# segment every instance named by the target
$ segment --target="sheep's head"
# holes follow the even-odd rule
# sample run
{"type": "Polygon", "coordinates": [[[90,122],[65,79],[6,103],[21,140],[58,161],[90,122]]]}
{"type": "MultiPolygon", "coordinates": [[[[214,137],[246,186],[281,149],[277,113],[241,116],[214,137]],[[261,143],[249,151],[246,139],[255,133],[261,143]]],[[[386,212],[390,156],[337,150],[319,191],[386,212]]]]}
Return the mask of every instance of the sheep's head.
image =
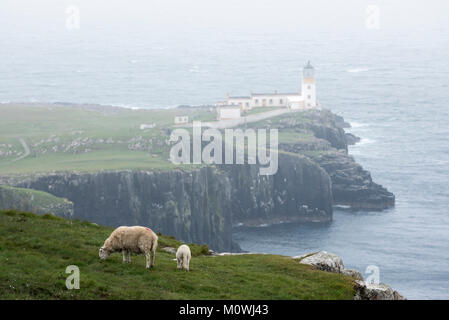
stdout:
{"type": "Polygon", "coordinates": [[[104,260],[108,258],[108,256],[112,253],[104,246],[99,249],[99,257],[104,260]]]}

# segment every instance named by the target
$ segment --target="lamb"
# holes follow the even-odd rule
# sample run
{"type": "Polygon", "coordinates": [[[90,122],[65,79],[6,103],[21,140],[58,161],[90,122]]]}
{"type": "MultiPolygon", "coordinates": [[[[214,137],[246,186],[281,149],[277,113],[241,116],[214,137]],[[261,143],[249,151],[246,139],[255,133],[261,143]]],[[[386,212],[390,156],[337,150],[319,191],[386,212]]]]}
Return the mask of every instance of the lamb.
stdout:
{"type": "Polygon", "coordinates": [[[127,254],[127,262],[131,263],[131,253],[138,254],[145,254],[146,258],[146,268],[150,268],[154,266],[154,262],[158,239],[157,235],[150,229],[142,226],[134,226],[132,227],[123,226],[116,228],[106,240],[103,245],[99,250],[99,257],[104,260],[108,258],[109,255],[115,252],[122,252],[123,256],[123,263],[126,263],[125,255],[127,254]]]}
{"type": "Polygon", "coordinates": [[[186,245],[184,244],[179,247],[176,253],[177,264],[177,268],[179,269],[182,268],[188,271],[189,271],[189,266],[191,257],[191,253],[190,248],[186,245]]]}

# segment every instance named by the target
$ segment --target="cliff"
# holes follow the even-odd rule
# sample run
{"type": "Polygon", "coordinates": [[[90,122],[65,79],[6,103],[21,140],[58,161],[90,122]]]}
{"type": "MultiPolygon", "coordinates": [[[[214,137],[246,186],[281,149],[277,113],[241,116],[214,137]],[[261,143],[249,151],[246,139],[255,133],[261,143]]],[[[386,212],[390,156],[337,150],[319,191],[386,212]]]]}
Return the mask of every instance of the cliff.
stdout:
{"type": "Polygon", "coordinates": [[[50,192],[56,196],[69,198],[74,204],[74,218],[109,226],[130,225],[148,225],[159,232],[177,237],[187,242],[203,243],[218,251],[240,251],[238,245],[232,242],[232,225],[237,223],[254,224],[265,222],[294,221],[330,221],[332,217],[332,196],[329,177],[322,169],[304,157],[293,155],[280,155],[282,164],[277,174],[267,178],[258,174],[258,167],[254,165],[232,165],[219,167],[205,167],[190,171],[174,170],[163,172],[132,171],[103,172],[87,174],[49,174],[21,182],[19,186],[50,192]]]}
{"type": "MultiPolygon", "coordinates": [[[[204,243],[219,251],[238,251],[240,247],[232,241],[232,226],[236,224],[257,225],[264,223],[293,222],[328,222],[332,220],[332,206],[336,204],[347,205],[354,209],[384,209],[394,205],[394,195],[381,186],[372,181],[370,174],[354,161],[348,153],[348,142],[357,141],[356,137],[348,135],[343,128],[349,125],[341,118],[328,111],[306,111],[292,113],[250,124],[249,128],[279,128],[279,161],[278,172],[272,176],[260,176],[258,165],[217,165],[185,170],[168,166],[166,162],[150,162],[154,157],[145,157],[146,170],[98,170],[88,173],[77,173],[71,172],[13,175],[0,177],[0,183],[14,186],[39,190],[68,199],[74,204],[74,218],[109,226],[141,224],[188,242],[204,243]]],[[[162,137],[157,144],[164,150],[169,146],[164,143],[169,134],[166,129],[156,130],[162,137]]],[[[131,158],[140,151],[128,151],[124,154],[131,158]]],[[[161,153],[160,158],[167,159],[166,153],[161,153]]],[[[95,168],[102,163],[97,158],[95,168]]],[[[139,141],[146,141],[141,135],[139,141]]],[[[132,168],[133,162],[127,167],[132,168]]]]}
{"type": "Polygon", "coordinates": [[[332,182],[333,205],[345,205],[354,210],[382,210],[395,206],[395,196],[385,188],[373,181],[369,172],[356,162],[353,157],[348,154],[348,144],[354,144],[360,139],[352,134],[346,134],[343,128],[350,126],[341,117],[335,115],[328,111],[313,111],[306,113],[306,119],[287,119],[280,121],[280,128],[299,132],[306,131],[312,132],[312,136],[306,139],[288,143],[280,143],[279,149],[304,155],[327,172],[332,182]]]}

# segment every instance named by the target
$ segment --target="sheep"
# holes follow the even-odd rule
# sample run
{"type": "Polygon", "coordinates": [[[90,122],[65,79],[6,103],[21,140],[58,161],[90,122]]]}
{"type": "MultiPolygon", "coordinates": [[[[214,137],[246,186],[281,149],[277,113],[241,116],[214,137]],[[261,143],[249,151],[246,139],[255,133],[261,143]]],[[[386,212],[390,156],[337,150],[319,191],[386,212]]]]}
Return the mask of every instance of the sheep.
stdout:
{"type": "Polygon", "coordinates": [[[103,246],[99,250],[99,257],[104,260],[108,258],[109,255],[115,252],[122,252],[123,256],[123,263],[126,263],[125,255],[127,254],[127,262],[131,263],[131,253],[138,254],[145,254],[146,258],[146,269],[150,268],[154,266],[154,262],[158,239],[157,235],[150,229],[142,226],[134,226],[132,227],[122,226],[115,229],[105,241],[103,246]]]}
{"type": "Polygon", "coordinates": [[[177,265],[177,267],[178,269],[183,268],[188,271],[189,271],[189,267],[191,256],[191,252],[189,246],[182,244],[178,249],[176,253],[177,265]]]}

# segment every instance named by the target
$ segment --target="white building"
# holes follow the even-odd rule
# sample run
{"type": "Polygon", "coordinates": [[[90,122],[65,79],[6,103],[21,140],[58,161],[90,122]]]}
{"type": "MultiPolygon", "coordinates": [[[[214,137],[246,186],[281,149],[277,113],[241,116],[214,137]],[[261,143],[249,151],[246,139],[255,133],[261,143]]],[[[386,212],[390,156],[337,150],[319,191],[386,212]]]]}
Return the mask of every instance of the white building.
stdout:
{"type": "Polygon", "coordinates": [[[184,124],[188,123],[189,119],[188,121],[188,116],[175,116],[174,121],[175,124],[184,124]]]}
{"type": "Polygon", "coordinates": [[[316,89],[314,75],[314,69],[309,61],[303,69],[303,74],[301,88],[297,93],[278,93],[276,89],[273,93],[255,93],[251,92],[250,96],[233,96],[227,95],[226,101],[216,102],[218,119],[221,119],[220,112],[224,112],[228,118],[229,116],[233,116],[237,117],[237,111],[233,112],[229,111],[231,106],[239,106],[241,109],[240,118],[242,111],[249,110],[256,107],[273,107],[297,109],[317,108],[318,104],[316,98],[316,89]],[[225,106],[226,111],[222,110],[225,106]]]}

